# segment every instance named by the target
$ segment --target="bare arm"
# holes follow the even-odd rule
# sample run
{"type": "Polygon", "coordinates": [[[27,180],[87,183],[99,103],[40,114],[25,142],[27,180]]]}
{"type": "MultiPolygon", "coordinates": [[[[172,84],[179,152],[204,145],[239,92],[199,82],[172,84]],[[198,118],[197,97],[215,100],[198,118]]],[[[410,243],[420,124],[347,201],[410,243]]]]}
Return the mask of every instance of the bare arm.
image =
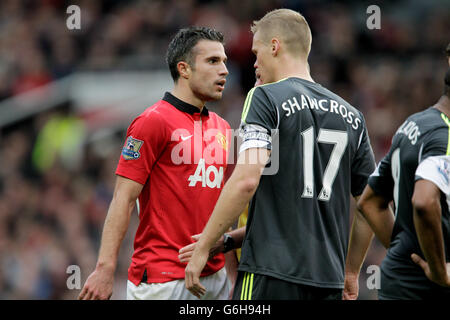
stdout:
{"type": "Polygon", "coordinates": [[[357,204],[360,211],[377,237],[386,249],[390,246],[390,241],[394,224],[394,215],[392,210],[389,205],[389,201],[382,196],[375,193],[371,187],[367,185],[357,204]]]}
{"type": "MultiPolygon", "coordinates": [[[[240,228],[232,230],[226,233],[232,237],[234,241],[234,249],[240,248],[242,245],[245,236],[246,228],[245,226],[240,228]]],[[[179,250],[179,258],[180,262],[189,262],[192,255],[197,244],[197,242],[194,242],[188,245],[187,245],[179,250]]],[[[221,236],[213,247],[210,248],[209,259],[213,258],[217,254],[224,252],[225,248],[224,247],[224,238],[225,237],[221,236]]],[[[201,233],[196,235],[192,236],[193,240],[197,241],[200,239],[201,233]]]]}
{"type": "Polygon", "coordinates": [[[113,198],[111,202],[105,222],[103,230],[99,255],[96,267],[94,271],[88,278],[78,298],[86,300],[93,299],[109,299],[112,293],[113,280],[120,246],[128,228],[130,217],[135,205],[135,202],[142,189],[142,185],[129,179],[119,176],[117,176],[113,198]]]}
{"type": "Polygon", "coordinates": [[[394,215],[389,205],[389,201],[383,197],[375,193],[369,185],[366,185],[362,195],[357,199],[357,205],[360,212],[356,212],[353,222],[349,244],[348,253],[346,261],[345,280],[343,295],[343,299],[350,300],[355,300],[358,296],[359,286],[358,282],[360,270],[368,250],[373,237],[374,232],[386,248],[389,248],[394,222],[394,215]]]}
{"type": "Polygon", "coordinates": [[[450,278],[446,266],[441,219],[440,190],[435,184],[427,180],[418,180],[415,184],[414,194],[412,200],[414,211],[413,218],[419,243],[425,258],[426,262],[421,259],[418,255],[413,254],[412,259],[423,268],[428,278],[432,281],[443,286],[450,286],[450,278]]]}
{"type": "MultiPolygon", "coordinates": [[[[345,282],[343,296],[344,300],[354,300],[358,297],[359,287],[358,283],[359,275],[363,263],[374,235],[369,225],[359,211],[355,211],[350,235],[348,251],[346,260],[345,275],[345,282]]],[[[355,197],[355,200],[358,201],[360,197],[355,197]]]]}
{"type": "Polygon", "coordinates": [[[262,172],[269,158],[270,151],[263,149],[252,148],[244,151],[239,157],[238,162],[231,176],[225,185],[212,214],[196,246],[192,257],[186,268],[186,288],[199,298],[207,290],[199,283],[199,276],[205,265],[211,248],[225,231],[235,222],[257,189],[262,172]]]}

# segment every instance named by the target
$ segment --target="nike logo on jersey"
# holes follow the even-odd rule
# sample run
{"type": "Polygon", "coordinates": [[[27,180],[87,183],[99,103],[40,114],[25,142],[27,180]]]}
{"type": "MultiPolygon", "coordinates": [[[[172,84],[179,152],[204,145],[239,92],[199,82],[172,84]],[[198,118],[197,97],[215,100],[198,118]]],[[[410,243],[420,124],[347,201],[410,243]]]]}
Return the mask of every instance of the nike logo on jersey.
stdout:
{"type": "Polygon", "coordinates": [[[193,135],[186,136],[186,137],[182,135],[180,136],[182,141],[185,141],[192,137],[193,135]]]}

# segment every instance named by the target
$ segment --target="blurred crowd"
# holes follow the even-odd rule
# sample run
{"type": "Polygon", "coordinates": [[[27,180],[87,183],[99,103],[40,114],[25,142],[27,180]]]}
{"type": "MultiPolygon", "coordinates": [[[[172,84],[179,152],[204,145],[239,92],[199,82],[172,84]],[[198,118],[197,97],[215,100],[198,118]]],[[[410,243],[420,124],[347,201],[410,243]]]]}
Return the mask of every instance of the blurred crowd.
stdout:
{"type": "MultiPolygon", "coordinates": [[[[271,9],[285,7],[297,10],[305,16],[313,32],[312,50],[309,61],[313,79],[340,95],[364,113],[377,162],[388,149],[395,130],[408,115],[431,106],[443,92],[443,79],[447,66],[443,52],[450,39],[450,4],[445,1],[407,1],[385,2],[381,6],[381,30],[369,30],[366,25],[368,3],[357,1],[345,1],[338,5],[329,1],[259,0],[240,1],[236,0],[209,1],[205,0],[125,1],[1,0],[0,5],[0,101],[25,92],[78,71],[147,70],[166,68],[164,58],[169,39],[179,28],[194,24],[212,26],[224,33],[230,73],[223,99],[210,105],[212,109],[228,120],[233,128],[237,128],[246,92],[255,82],[249,25],[271,9]],[[81,9],[81,30],[68,30],[66,7],[76,3],[81,9]]],[[[84,124],[84,119],[75,113],[69,103],[0,129],[0,299],[74,299],[80,291],[67,289],[67,266],[80,265],[82,284],[95,266],[103,224],[114,186],[114,173],[125,134],[122,130],[104,140],[95,141],[87,138],[92,132],[84,124]]],[[[125,299],[126,277],[132,251],[132,243],[137,224],[137,216],[133,215],[130,227],[121,249],[113,298],[125,299]]],[[[368,265],[379,265],[386,252],[376,240],[363,267],[361,281],[369,276],[365,271],[368,265]]],[[[360,287],[362,299],[376,299],[376,290],[371,290],[362,282],[360,287]]]]}

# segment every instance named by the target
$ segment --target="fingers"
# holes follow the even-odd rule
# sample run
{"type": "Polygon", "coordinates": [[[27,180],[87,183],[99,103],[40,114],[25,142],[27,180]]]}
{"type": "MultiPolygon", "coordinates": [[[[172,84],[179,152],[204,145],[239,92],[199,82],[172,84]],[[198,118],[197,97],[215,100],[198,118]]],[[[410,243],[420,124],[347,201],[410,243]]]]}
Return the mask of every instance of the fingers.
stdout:
{"type": "Polygon", "coordinates": [[[107,300],[111,298],[112,294],[112,292],[106,294],[102,294],[98,292],[84,288],[81,294],[79,295],[78,300],[107,300]]]}
{"type": "Polygon", "coordinates": [[[344,300],[355,300],[357,299],[357,295],[353,293],[349,292],[348,292],[344,290],[342,298],[344,300]]]}
{"type": "Polygon", "coordinates": [[[412,253],[414,254],[411,254],[411,258],[413,261],[415,263],[420,266],[423,270],[426,270],[427,268],[427,264],[421,257],[416,254],[412,253]]]}
{"type": "Polygon", "coordinates": [[[191,237],[195,242],[188,245],[184,247],[179,250],[179,254],[178,259],[179,257],[180,262],[189,262],[194,250],[196,246],[196,241],[198,241],[201,235],[202,234],[198,234],[191,236],[191,237]]]}
{"type": "Polygon", "coordinates": [[[196,272],[194,267],[190,265],[193,262],[191,261],[188,265],[185,270],[185,286],[187,290],[195,296],[200,299],[202,295],[206,294],[206,289],[200,282],[200,272],[196,272]]]}
{"type": "Polygon", "coordinates": [[[191,293],[195,296],[200,299],[206,292],[206,288],[200,283],[199,278],[192,275],[186,275],[186,287],[189,291],[191,293]]]}
{"type": "Polygon", "coordinates": [[[196,243],[191,243],[193,244],[190,244],[180,249],[179,252],[181,254],[188,252],[192,252],[195,249],[196,243]]]}
{"type": "Polygon", "coordinates": [[[93,292],[89,290],[88,290],[82,299],[83,300],[93,300],[93,292]]]}
{"type": "Polygon", "coordinates": [[[182,262],[189,262],[192,256],[193,252],[194,251],[188,251],[190,252],[183,253],[178,256],[178,257],[181,263],[182,262]]]}
{"type": "Polygon", "coordinates": [[[109,300],[112,295],[112,291],[107,289],[106,289],[102,291],[91,287],[91,284],[85,284],[83,287],[81,292],[78,297],[78,300],[109,300]]]}
{"type": "Polygon", "coordinates": [[[84,296],[87,294],[87,290],[88,291],[86,286],[83,286],[82,290],[78,297],[78,300],[83,300],[84,296]]]}
{"type": "Polygon", "coordinates": [[[179,257],[180,262],[189,262],[195,248],[196,243],[192,243],[180,249],[179,252],[178,259],[179,257]]]}
{"type": "Polygon", "coordinates": [[[200,299],[206,292],[206,288],[202,285],[199,283],[197,284],[195,284],[189,291],[193,294],[198,298],[200,299]]]}
{"type": "Polygon", "coordinates": [[[206,293],[206,289],[200,282],[200,275],[207,261],[209,251],[203,252],[201,250],[197,251],[198,246],[194,252],[198,255],[193,254],[192,258],[185,268],[185,283],[186,289],[190,291],[193,295],[199,298],[206,293]]]}

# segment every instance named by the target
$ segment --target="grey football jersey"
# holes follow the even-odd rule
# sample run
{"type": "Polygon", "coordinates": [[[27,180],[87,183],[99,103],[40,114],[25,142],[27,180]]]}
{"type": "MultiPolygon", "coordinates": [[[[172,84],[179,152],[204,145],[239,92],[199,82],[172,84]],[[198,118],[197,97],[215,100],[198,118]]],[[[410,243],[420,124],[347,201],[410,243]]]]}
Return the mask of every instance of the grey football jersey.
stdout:
{"type": "Polygon", "coordinates": [[[410,255],[415,252],[423,257],[414,226],[413,217],[412,199],[415,182],[419,179],[427,179],[435,183],[442,191],[441,207],[442,211],[442,224],[446,253],[446,259],[450,262],[450,221],[448,205],[448,192],[444,184],[449,184],[450,174],[448,159],[450,154],[449,135],[450,122],[445,115],[435,108],[431,107],[424,111],[411,115],[399,128],[393,138],[390,150],[378,165],[377,169],[369,179],[369,184],[376,193],[394,201],[395,209],[395,222],[389,250],[381,266],[382,276],[380,295],[385,298],[404,299],[420,299],[437,293],[450,295],[450,289],[445,291],[427,279],[422,269],[411,260],[410,255]]]}
{"type": "Polygon", "coordinates": [[[320,85],[303,79],[291,77],[277,82],[253,88],[247,96],[244,107],[241,126],[243,141],[241,151],[250,148],[279,149],[279,159],[271,158],[271,163],[279,161],[277,174],[262,176],[257,190],[250,203],[246,235],[243,246],[239,270],[267,275],[292,282],[320,287],[343,288],[345,263],[349,234],[350,195],[357,196],[361,194],[369,176],[375,169],[374,158],[362,113],[338,96],[320,85]],[[278,146],[272,145],[277,140],[278,146]]]}

